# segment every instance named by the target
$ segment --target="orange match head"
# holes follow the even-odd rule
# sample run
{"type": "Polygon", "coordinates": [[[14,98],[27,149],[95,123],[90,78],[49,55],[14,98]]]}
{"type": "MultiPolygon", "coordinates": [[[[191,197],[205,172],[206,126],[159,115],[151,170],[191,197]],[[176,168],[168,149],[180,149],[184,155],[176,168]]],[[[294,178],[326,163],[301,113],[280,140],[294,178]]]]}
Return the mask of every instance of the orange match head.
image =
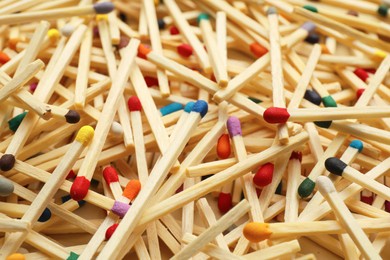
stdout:
{"type": "Polygon", "coordinates": [[[256,243],[264,240],[269,239],[272,233],[268,227],[270,226],[267,223],[251,222],[244,227],[243,232],[244,235],[246,239],[247,239],[251,242],[256,243]]]}
{"type": "Polygon", "coordinates": [[[126,186],[123,192],[123,196],[127,198],[131,201],[133,201],[137,196],[141,188],[141,184],[139,180],[130,180],[126,186]]]}
{"type": "Polygon", "coordinates": [[[147,59],[147,55],[151,52],[151,48],[150,50],[146,45],[142,44],[141,43],[138,47],[138,56],[141,58],[147,59]]]}

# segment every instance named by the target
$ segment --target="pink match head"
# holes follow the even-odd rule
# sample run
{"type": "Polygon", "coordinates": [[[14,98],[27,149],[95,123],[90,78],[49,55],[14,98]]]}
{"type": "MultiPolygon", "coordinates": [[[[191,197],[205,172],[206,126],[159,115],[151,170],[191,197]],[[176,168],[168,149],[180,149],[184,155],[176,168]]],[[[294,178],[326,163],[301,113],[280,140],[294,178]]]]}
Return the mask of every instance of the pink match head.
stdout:
{"type": "Polygon", "coordinates": [[[300,161],[301,163],[302,161],[302,153],[297,151],[293,151],[290,157],[290,160],[295,159],[300,161]]]}
{"type": "Polygon", "coordinates": [[[108,228],[107,229],[105,235],[105,240],[109,240],[112,235],[115,231],[119,224],[117,223],[116,223],[112,225],[108,228]]]}
{"type": "Polygon", "coordinates": [[[87,194],[90,186],[90,181],[83,176],[78,176],[74,181],[71,187],[70,194],[71,198],[77,201],[83,200],[87,194]]]}
{"type": "Polygon", "coordinates": [[[270,107],[264,111],[263,117],[266,122],[274,124],[282,123],[286,123],[290,115],[287,110],[286,108],[270,107]]]}
{"type": "Polygon", "coordinates": [[[114,182],[118,182],[119,181],[118,176],[118,174],[115,168],[111,166],[108,166],[104,168],[103,172],[103,176],[105,180],[108,185],[114,182]]]}
{"type": "Polygon", "coordinates": [[[130,180],[127,184],[124,190],[122,195],[127,198],[131,201],[133,201],[137,196],[140,191],[141,187],[141,184],[139,180],[130,180]]]}
{"type": "Polygon", "coordinates": [[[242,133],[241,124],[238,118],[233,116],[230,116],[227,121],[227,127],[230,137],[233,137],[237,135],[242,135],[242,133]]]}
{"type": "Polygon", "coordinates": [[[266,186],[272,182],[274,168],[274,164],[270,163],[265,163],[267,164],[262,165],[254,176],[253,179],[254,184],[260,187],[262,187],[266,186]]]}
{"type": "Polygon", "coordinates": [[[221,213],[225,213],[229,211],[232,207],[232,197],[230,193],[225,193],[221,192],[219,195],[218,202],[218,209],[219,209],[221,213]]]}
{"type": "Polygon", "coordinates": [[[137,111],[141,111],[142,110],[142,106],[140,101],[138,97],[136,96],[131,96],[128,100],[128,107],[131,112],[137,111]]]}
{"type": "Polygon", "coordinates": [[[127,212],[130,208],[130,206],[129,204],[118,201],[115,201],[113,207],[111,209],[112,212],[118,216],[122,218],[124,217],[127,212]]]}

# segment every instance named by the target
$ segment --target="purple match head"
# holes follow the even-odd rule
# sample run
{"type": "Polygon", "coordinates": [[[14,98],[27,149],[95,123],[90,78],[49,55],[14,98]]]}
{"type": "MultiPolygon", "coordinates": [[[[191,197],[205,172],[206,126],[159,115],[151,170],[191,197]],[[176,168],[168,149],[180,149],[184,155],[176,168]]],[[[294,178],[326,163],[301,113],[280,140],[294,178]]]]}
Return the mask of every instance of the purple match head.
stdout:
{"type": "Polygon", "coordinates": [[[316,25],[314,23],[310,22],[306,22],[300,27],[305,30],[309,33],[313,32],[316,28],[316,25]]]}
{"type": "Polygon", "coordinates": [[[129,210],[130,206],[129,204],[118,201],[115,201],[113,207],[111,209],[112,212],[118,216],[122,218],[124,217],[128,210],[129,210]]]}
{"type": "Polygon", "coordinates": [[[100,2],[102,3],[97,3],[93,5],[93,7],[96,13],[99,14],[105,14],[109,13],[114,10],[114,5],[110,2],[100,2]]]}
{"type": "Polygon", "coordinates": [[[238,118],[233,116],[230,116],[227,121],[227,126],[230,137],[233,137],[237,135],[242,135],[242,131],[240,122],[238,118]]]}

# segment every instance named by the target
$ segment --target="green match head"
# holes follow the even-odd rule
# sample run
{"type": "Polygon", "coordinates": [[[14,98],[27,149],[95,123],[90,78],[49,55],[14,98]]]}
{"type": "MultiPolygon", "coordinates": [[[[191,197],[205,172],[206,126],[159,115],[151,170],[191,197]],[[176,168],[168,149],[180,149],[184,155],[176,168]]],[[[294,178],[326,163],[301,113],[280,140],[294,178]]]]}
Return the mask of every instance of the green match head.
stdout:
{"type": "Polygon", "coordinates": [[[298,189],[298,193],[301,198],[305,198],[311,195],[313,191],[315,186],[315,182],[310,179],[311,178],[306,178],[300,185],[298,189]]]}

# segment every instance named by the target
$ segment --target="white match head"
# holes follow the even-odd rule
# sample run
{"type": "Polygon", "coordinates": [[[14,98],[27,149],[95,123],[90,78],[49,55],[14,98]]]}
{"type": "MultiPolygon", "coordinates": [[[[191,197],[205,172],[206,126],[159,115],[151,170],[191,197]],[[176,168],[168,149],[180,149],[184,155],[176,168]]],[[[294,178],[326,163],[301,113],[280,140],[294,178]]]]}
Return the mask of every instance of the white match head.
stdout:
{"type": "Polygon", "coordinates": [[[75,29],[75,27],[71,24],[67,23],[69,24],[64,25],[61,29],[61,34],[66,37],[67,37],[71,36],[75,29]]]}
{"type": "Polygon", "coordinates": [[[324,176],[320,176],[316,179],[316,183],[321,194],[323,194],[323,195],[328,193],[335,192],[336,190],[333,183],[332,182],[328,177],[324,176]]]}

